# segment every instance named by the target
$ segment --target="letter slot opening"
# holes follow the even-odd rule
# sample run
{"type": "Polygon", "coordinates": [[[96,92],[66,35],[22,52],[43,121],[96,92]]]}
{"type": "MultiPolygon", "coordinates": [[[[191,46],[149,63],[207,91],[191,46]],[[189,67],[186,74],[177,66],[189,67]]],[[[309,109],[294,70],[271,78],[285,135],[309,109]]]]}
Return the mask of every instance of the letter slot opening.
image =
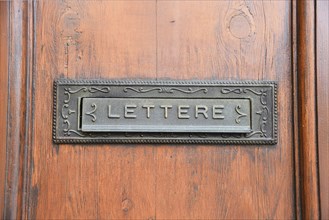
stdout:
{"type": "Polygon", "coordinates": [[[249,99],[180,99],[124,98],[83,98],[82,105],[81,130],[85,132],[200,132],[223,133],[247,133],[251,131],[251,105],[249,99]]]}

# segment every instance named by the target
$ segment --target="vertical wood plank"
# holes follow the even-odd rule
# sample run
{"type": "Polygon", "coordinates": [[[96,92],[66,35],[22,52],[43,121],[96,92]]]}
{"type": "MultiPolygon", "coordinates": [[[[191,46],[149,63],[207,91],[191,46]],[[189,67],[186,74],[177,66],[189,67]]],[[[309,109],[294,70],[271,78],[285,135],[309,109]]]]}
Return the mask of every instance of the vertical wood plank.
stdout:
{"type": "Polygon", "coordinates": [[[297,0],[292,0],[291,3],[292,7],[291,12],[292,40],[291,38],[292,47],[291,51],[292,61],[292,90],[293,94],[292,101],[293,105],[294,131],[294,161],[295,159],[294,167],[295,179],[294,177],[295,195],[295,203],[296,211],[295,209],[296,217],[298,220],[302,219],[301,205],[300,172],[300,160],[299,137],[299,123],[298,116],[299,118],[298,112],[299,114],[298,107],[298,79],[297,50],[298,46],[297,35],[297,0]]]}
{"type": "Polygon", "coordinates": [[[26,128],[27,122],[26,118],[28,110],[26,105],[28,97],[29,97],[27,89],[27,79],[30,73],[27,71],[28,61],[28,46],[29,42],[28,37],[28,28],[27,24],[28,20],[28,2],[16,1],[9,1],[9,45],[8,68],[8,111],[7,118],[8,118],[6,143],[7,147],[6,154],[6,171],[5,202],[4,219],[11,219],[22,218],[22,205],[25,187],[24,186],[24,164],[25,162],[24,153],[27,146],[26,139],[28,135],[26,128]]]}
{"type": "Polygon", "coordinates": [[[254,80],[277,80],[279,87],[279,143],[274,146],[162,146],[157,149],[158,164],[157,169],[157,208],[156,217],[170,219],[219,219],[223,218],[234,219],[249,218],[253,219],[280,218],[295,218],[295,212],[293,136],[292,90],[291,59],[291,3],[286,1],[158,1],[157,13],[158,55],[157,78],[187,79],[254,80]]]}
{"type": "Polygon", "coordinates": [[[318,114],[317,116],[318,126],[317,130],[318,134],[319,160],[319,169],[320,189],[321,211],[321,219],[329,219],[329,174],[328,170],[329,166],[329,139],[328,134],[329,126],[328,128],[329,114],[329,42],[329,1],[317,1],[316,12],[316,31],[317,36],[316,41],[317,45],[316,49],[317,87],[317,106],[318,114]]]}
{"type": "Polygon", "coordinates": [[[8,95],[7,97],[8,91],[8,42],[9,44],[8,27],[9,22],[8,17],[8,2],[4,2],[0,1],[0,31],[1,29],[0,36],[0,95],[1,93],[0,100],[0,133],[0,218],[3,218],[4,210],[4,205],[5,197],[4,199],[5,179],[6,155],[6,146],[7,124],[7,103],[8,95]]]}
{"type": "Polygon", "coordinates": [[[45,219],[51,218],[88,219],[146,219],[155,217],[155,190],[156,148],[151,146],[127,145],[123,146],[115,145],[56,145],[52,143],[51,136],[52,106],[44,103],[48,103],[52,94],[52,83],[55,78],[65,77],[74,79],[89,78],[104,78],[108,79],[127,78],[156,78],[156,34],[155,1],[37,1],[36,53],[35,102],[35,115],[32,188],[36,189],[35,207],[31,212],[30,218],[45,219]]]}
{"type": "Polygon", "coordinates": [[[302,204],[302,208],[303,218],[310,219],[318,219],[320,218],[318,182],[318,161],[316,123],[316,96],[315,53],[315,1],[305,0],[297,1],[297,10],[298,56],[298,92],[299,114],[299,121],[300,161],[302,204]]]}

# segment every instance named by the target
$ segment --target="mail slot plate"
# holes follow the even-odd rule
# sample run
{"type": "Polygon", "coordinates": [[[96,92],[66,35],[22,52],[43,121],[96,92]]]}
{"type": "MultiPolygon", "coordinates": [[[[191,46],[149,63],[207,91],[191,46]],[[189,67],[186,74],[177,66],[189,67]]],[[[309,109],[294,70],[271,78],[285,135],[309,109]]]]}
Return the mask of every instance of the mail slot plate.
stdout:
{"type": "Polygon", "coordinates": [[[84,132],[176,132],[229,133],[249,133],[251,130],[250,103],[250,99],[181,99],[129,98],[84,98],[82,102],[82,117],[81,130],[84,132]]]}
{"type": "Polygon", "coordinates": [[[54,81],[53,139],[54,143],[169,143],[210,144],[277,144],[277,86],[275,82],[269,81],[150,81],[138,80],[134,81],[126,80],[76,80],[60,79],[54,81]]]}

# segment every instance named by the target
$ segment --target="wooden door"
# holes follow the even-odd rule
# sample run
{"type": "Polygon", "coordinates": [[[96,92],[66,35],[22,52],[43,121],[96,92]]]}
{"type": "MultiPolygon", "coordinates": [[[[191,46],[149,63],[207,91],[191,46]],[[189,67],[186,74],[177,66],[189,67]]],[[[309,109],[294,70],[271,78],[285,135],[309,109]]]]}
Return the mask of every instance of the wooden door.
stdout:
{"type": "Polygon", "coordinates": [[[286,219],[298,218],[303,215],[315,218],[319,217],[315,142],[313,112],[315,108],[314,84],[314,68],[310,48],[314,41],[314,27],[307,19],[297,22],[299,12],[314,16],[314,5],[309,1],[278,1],[131,0],[87,1],[72,0],[64,1],[29,1],[23,2],[14,0],[7,4],[9,12],[9,85],[7,140],[7,167],[4,218],[57,219],[223,219],[267,219],[271,218],[286,219]],[[132,144],[122,145],[106,144],[100,145],[56,144],[52,143],[52,105],[53,81],[58,78],[79,79],[128,79],[269,80],[278,81],[278,143],[274,145],[173,145],[132,144]],[[297,80],[297,68],[303,69],[303,80],[297,80]],[[297,101],[303,104],[307,100],[310,106],[298,108],[297,101]],[[304,41],[303,46],[298,46],[297,40],[304,41]],[[296,96],[306,91],[309,96],[296,96]],[[308,163],[299,163],[301,158],[306,159],[308,163]],[[301,135],[310,133],[308,138],[301,135]]]}

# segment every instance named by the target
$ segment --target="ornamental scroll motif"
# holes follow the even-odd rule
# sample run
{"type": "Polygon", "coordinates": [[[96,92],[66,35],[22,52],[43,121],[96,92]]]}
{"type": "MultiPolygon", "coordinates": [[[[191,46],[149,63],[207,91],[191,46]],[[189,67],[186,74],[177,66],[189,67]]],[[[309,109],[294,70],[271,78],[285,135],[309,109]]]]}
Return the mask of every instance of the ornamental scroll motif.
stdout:
{"type": "Polygon", "coordinates": [[[159,87],[156,88],[152,88],[146,89],[142,87],[138,88],[130,87],[126,87],[122,90],[126,93],[130,90],[138,93],[146,93],[154,91],[158,91],[158,93],[173,93],[176,91],[188,94],[194,94],[192,93],[202,92],[206,94],[208,91],[208,89],[204,88],[195,89],[189,88],[185,89],[177,88],[167,88],[163,87],[159,88],[159,87]]]}
{"type": "MultiPolygon", "coordinates": [[[[64,90],[64,95],[65,99],[63,101],[61,111],[61,116],[63,120],[63,132],[64,136],[70,136],[73,134],[72,133],[77,135],[81,137],[85,137],[87,135],[82,132],[81,132],[76,129],[71,128],[71,124],[69,118],[71,115],[76,113],[76,110],[74,110],[69,108],[71,99],[71,95],[74,94],[81,93],[81,92],[85,93],[89,92],[90,93],[98,93],[96,92],[105,93],[109,93],[111,88],[107,87],[97,87],[91,86],[93,87],[83,87],[75,89],[73,89],[69,87],[65,87],[64,90]]],[[[96,120],[96,117],[93,115],[90,116],[95,117],[91,120],[96,120]]]]}
{"type": "MultiPolygon", "coordinates": [[[[250,133],[237,136],[235,137],[239,138],[244,137],[249,138],[255,135],[259,135],[261,137],[267,137],[266,130],[266,126],[268,122],[268,119],[269,109],[267,106],[267,101],[268,91],[265,89],[259,89],[259,90],[248,88],[223,88],[220,93],[227,94],[232,93],[239,94],[246,93],[250,92],[258,96],[259,96],[259,101],[261,105],[259,110],[255,113],[259,116],[258,125],[255,129],[250,132],[250,133]]],[[[240,116],[236,119],[236,120],[238,124],[239,118],[240,116]]],[[[236,110],[239,114],[237,107],[236,110]]],[[[231,136],[226,136],[229,137],[231,136]]]]}

